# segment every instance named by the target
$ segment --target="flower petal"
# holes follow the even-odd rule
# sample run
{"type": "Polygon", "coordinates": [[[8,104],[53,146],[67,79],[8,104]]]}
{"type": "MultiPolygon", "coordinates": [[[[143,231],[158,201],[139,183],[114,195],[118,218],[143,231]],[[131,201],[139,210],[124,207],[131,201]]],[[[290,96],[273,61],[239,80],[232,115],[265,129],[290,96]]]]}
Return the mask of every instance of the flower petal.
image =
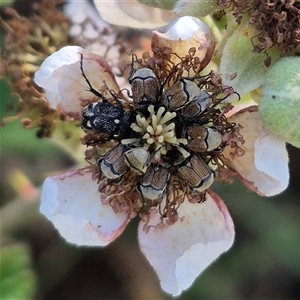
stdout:
{"type": "Polygon", "coordinates": [[[80,66],[80,53],[83,53],[83,65],[84,71],[90,82],[96,90],[100,89],[104,81],[110,89],[118,91],[118,87],[113,74],[106,60],[100,56],[91,53],[77,46],[67,46],[54,53],[45,60],[38,71],[36,72],[34,80],[41,87],[45,89],[46,93],[46,99],[50,102],[51,106],[57,109],[60,108],[64,112],[75,117],[79,115],[82,110],[80,99],[88,99],[94,96],[90,91],[87,83],[81,73],[80,66]]]}
{"type": "Polygon", "coordinates": [[[263,128],[258,138],[255,143],[255,165],[258,170],[264,173],[270,177],[269,182],[267,181],[265,185],[265,195],[270,196],[275,195],[281,192],[287,188],[289,181],[288,156],[286,149],[286,144],[284,140],[276,136],[263,127],[263,128]]]}
{"type": "MultiPolygon", "coordinates": [[[[35,74],[34,80],[36,84],[45,89],[46,97],[52,106],[55,108],[59,105],[60,101],[58,90],[59,79],[54,78],[53,74],[56,70],[65,65],[65,66],[75,64],[78,60],[78,53],[83,50],[81,47],[73,46],[67,46],[54,53],[45,60],[38,71],[35,74]]],[[[63,80],[63,78],[60,79],[63,80]]]]}
{"type": "Polygon", "coordinates": [[[201,71],[210,61],[214,51],[215,45],[215,40],[207,24],[194,17],[185,16],[185,17],[178,18],[172,21],[166,26],[157,29],[153,31],[152,40],[152,49],[159,47],[168,47],[172,49],[172,52],[177,54],[172,56],[172,62],[176,64],[180,62],[178,57],[184,57],[187,55],[190,48],[196,48],[195,57],[199,58],[201,65],[194,70],[196,74],[201,71]]]}
{"type": "Polygon", "coordinates": [[[91,178],[93,174],[90,169],[87,168],[69,172],[61,175],[46,178],[44,183],[42,193],[40,211],[52,222],[59,232],[67,241],[78,245],[101,246],[105,246],[116,238],[122,233],[129,221],[128,213],[123,212],[119,213],[115,213],[110,205],[104,205],[101,201],[97,182],[91,178]]]}
{"type": "MultiPolygon", "coordinates": [[[[229,249],[233,243],[234,237],[234,226],[232,220],[226,207],[222,200],[212,191],[207,194],[207,200],[203,203],[192,204],[186,200],[179,208],[179,215],[180,219],[173,225],[164,224],[164,226],[150,227],[148,234],[143,230],[145,223],[141,221],[139,225],[139,241],[141,250],[144,254],[157,273],[163,289],[174,296],[178,295],[184,290],[191,286],[196,277],[221,254],[229,249]]],[[[160,215],[156,213],[152,221],[159,219],[160,215]]]]}
{"type": "Polygon", "coordinates": [[[288,162],[288,156],[285,147],[285,142],[281,139],[272,134],[264,128],[257,111],[257,106],[252,106],[238,112],[228,119],[230,121],[241,125],[240,133],[241,133],[245,142],[244,144],[239,146],[246,152],[243,156],[231,156],[232,150],[230,147],[226,147],[223,153],[224,157],[227,158],[226,164],[231,168],[236,171],[239,178],[245,186],[263,196],[272,196],[281,192],[287,187],[289,179],[288,162]]]}

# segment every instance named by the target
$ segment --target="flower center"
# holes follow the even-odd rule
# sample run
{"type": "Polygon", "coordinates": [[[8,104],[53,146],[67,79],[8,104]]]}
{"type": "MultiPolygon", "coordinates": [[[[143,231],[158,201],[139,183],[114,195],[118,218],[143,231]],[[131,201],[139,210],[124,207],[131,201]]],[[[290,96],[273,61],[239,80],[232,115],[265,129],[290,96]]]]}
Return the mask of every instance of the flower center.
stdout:
{"type": "MultiPolygon", "coordinates": [[[[187,140],[184,138],[177,138],[175,132],[175,123],[170,121],[176,117],[176,112],[166,112],[165,108],[160,106],[156,113],[152,104],[148,108],[150,115],[148,118],[146,118],[138,114],[136,118],[136,123],[131,124],[131,127],[135,132],[140,133],[144,142],[144,146],[148,149],[152,146],[152,151],[156,153],[156,157],[160,157],[161,154],[164,155],[168,152],[168,146],[172,145],[178,147],[181,152],[185,155],[185,150],[180,147],[180,144],[185,145],[187,144],[187,140]]],[[[133,142],[129,139],[121,141],[124,144],[133,142]]]]}

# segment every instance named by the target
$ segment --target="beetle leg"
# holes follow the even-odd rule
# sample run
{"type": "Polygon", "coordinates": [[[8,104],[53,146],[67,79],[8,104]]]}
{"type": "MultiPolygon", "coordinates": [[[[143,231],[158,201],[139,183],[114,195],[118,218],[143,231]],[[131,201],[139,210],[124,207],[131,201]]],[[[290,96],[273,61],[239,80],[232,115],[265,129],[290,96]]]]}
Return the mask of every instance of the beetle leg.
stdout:
{"type": "Polygon", "coordinates": [[[146,201],[140,187],[140,182],[138,182],[138,184],[136,186],[137,191],[140,193],[142,200],[142,207],[140,208],[140,212],[142,212],[142,211],[145,206],[146,201]]]}
{"type": "Polygon", "coordinates": [[[86,81],[89,87],[89,91],[93,93],[96,96],[102,99],[102,100],[106,100],[107,102],[107,99],[99,92],[93,88],[83,69],[83,55],[84,54],[80,53],[81,58],[80,61],[80,68],[82,75],[86,81]]]}
{"type": "Polygon", "coordinates": [[[206,199],[207,190],[205,190],[205,191],[200,193],[200,201],[197,203],[203,203],[207,200],[206,199]]]}

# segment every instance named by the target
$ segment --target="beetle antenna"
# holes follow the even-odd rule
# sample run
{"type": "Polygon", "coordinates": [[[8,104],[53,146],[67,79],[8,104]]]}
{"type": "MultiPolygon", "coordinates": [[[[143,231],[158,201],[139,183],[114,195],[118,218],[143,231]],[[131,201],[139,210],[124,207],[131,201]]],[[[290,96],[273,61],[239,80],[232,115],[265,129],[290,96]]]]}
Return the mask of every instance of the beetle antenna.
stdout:
{"type": "Polygon", "coordinates": [[[130,98],[132,98],[132,95],[130,95],[130,91],[126,88],[124,88],[120,90],[120,93],[124,91],[126,91],[127,96],[130,98]]]}
{"type": "Polygon", "coordinates": [[[134,67],[133,69],[134,63],[135,62],[139,61],[138,60],[137,56],[133,53],[132,54],[131,69],[129,73],[128,80],[128,81],[131,85],[131,79],[133,75],[135,72],[134,67]]]}
{"type": "MultiPolygon", "coordinates": [[[[238,96],[238,102],[240,99],[240,94],[234,91],[233,93],[229,94],[224,97],[220,99],[216,99],[218,100],[211,106],[202,111],[199,116],[203,114],[204,113],[209,113],[209,112],[223,101],[229,97],[230,95],[235,94],[238,96]]],[[[212,96],[211,94],[210,98],[212,96]]]]}
{"type": "Polygon", "coordinates": [[[89,87],[89,90],[88,91],[92,92],[94,95],[100,98],[104,101],[107,101],[107,99],[99,92],[93,88],[83,69],[83,54],[81,53],[79,53],[81,57],[80,62],[80,68],[82,75],[87,83],[89,87]]]}
{"type": "MultiPolygon", "coordinates": [[[[169,73],[169,74],[161,85],[160,90],[160,94],[162,94],[165,84],[167,83],[174,74],[175,72],[176,74],[176,70],[169,73]]],[[[175,65],[175,68],[179,66],[181,64],[179,63],[175,65]]]]}

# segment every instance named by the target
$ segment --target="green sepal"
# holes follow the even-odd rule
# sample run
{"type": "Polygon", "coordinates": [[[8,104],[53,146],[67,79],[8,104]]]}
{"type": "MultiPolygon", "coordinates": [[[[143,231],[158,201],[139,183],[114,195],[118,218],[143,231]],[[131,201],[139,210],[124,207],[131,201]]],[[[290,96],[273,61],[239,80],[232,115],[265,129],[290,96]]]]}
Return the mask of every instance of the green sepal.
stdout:
{"type": "Polygon", "coordinates": [[[285,57],[280,59],[277,63],[273,65],[267,73],[262,88],[262,94],[260,99],[259,108],[260,116],[266,128],[274,134],[280,137],[289,143],[299,148],[300,148],[300,57],[285,57]]]}
{"type": "MultiPolygon", "coordinates": [[[[253,26],[245,22],[239,26],[228,39],[223,50],[220,66],[220,72],[223,84],[232,86],[237,93],[243,94],[248,93],[262,85],[269,67],[267,66],[268,62],[266,61],[267,57],[266,53],[253,53],[253,45],[250,39],[258,34],[253,26]]],[[[272,49],[268,51],[268,55],[271,61],[271,65],[275,63],[280,57],[280,53],[276,50],[272,49]]]]}

